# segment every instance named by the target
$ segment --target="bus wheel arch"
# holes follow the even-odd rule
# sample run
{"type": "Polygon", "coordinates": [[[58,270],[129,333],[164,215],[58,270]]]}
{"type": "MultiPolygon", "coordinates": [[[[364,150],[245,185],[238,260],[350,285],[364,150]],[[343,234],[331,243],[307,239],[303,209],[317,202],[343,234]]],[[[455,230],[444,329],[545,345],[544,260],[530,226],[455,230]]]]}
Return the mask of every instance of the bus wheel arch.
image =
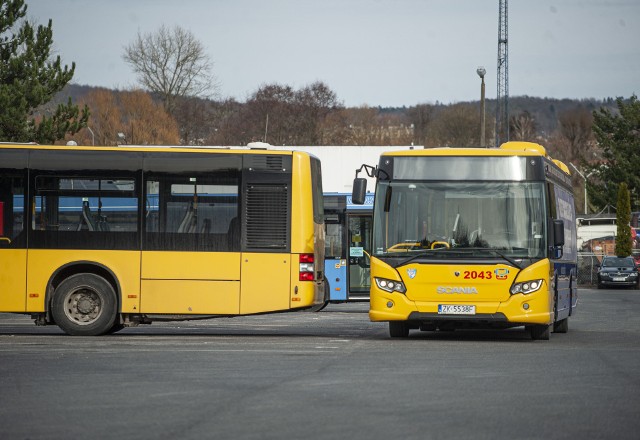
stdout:
{"type": "MultiPolygon", "coordinates": [[[[50,322],[58,325],[69,334],[103,334],[111,331],[111,327],[103,331],[100,325],[96,326],[90,325],[82,329],[73,329],[73,324],[69,330],[64,328],[59,321],[66,321],[70,318],[64,314],[60,308],[62,304],[55,301],[61,301],[60,296],[64,296],[74,283],[85,283],[87,290],[87,299],[104,301],[108,315],[113,315],[113,320],[110,316],[108,320],[113,328],[122,322],[119,315],[120,307],[120,286],[116,277],[110,270],[99,264],[90,262],[75,262],[59,268],[50,279],[47,290],[47,313],[50,322]]],[[[71,322],[66,322],[68,328],[71,322]]],[[[78,292],[76,299],[80,296],[78,292]]]]}
{"type": "Polygon", "coordinates": [[[117,304],[115,292],[112,285],[101,276],[91,273],[78,273],[65,279],[55,289],[51,304],[51,313],[55,323],[69,335],[92,336],[105,334],[116,324],[117,314],[117,304]]]}

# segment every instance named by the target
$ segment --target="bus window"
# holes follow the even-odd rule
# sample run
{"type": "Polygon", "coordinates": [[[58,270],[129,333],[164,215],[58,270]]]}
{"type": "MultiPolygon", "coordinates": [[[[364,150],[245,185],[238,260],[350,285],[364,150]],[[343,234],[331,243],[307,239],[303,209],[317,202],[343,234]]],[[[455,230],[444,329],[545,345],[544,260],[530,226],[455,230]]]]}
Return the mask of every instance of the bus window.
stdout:
{"type": "Polygon", "coordinates": [[[234,234],[231,240],[228,236],[233,218],[237,219],[239,214],[238,195],[238,177],[226,174],[217,175],[209,173],[205,175],[169,176],[149,177],[146,183],[146,222],[145,249],[197,251],[238,251],[240,246],[238,233],[234,234]]]}
{"type": "Polygon", "coordinates": [[[0,176],[0,248],[8,248],[23,247],[26,243],[23,235],[24,221],[24,186],[22,177],[0,176]]]}

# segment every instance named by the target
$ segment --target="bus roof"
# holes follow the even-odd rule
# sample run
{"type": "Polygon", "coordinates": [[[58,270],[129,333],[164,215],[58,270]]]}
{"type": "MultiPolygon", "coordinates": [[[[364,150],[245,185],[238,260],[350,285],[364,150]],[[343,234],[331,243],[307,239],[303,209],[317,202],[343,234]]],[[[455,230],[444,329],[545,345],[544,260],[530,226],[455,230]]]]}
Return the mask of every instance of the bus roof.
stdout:
{"type": "Polygon", "coordinates": [[[514,142],[505,142],[498,148],[474,148],[470,147],[464,148],[460,148],[440,147],[415,150],[389,151],[382,153],[382,156],[412,156],[416,157],[435,156],[482,156],[487,157],[530,156],[543,157],[551,161],[565,173],[570,176],[571,174],[567,166],[559,160],[551,158],[547,153],[545,147],[539,144],[530,142],[514,142]]]}
{"type": "MultiPolygon", "coordinates": [[[[134,145],[110,146],[87,146],[47,145],[16,143],[0,143],[0,150],[5,149],[46,150],[50,151],[54,150],[73,151],[128,151],[139,152],[143,151],[148,152],[194,152],[229,153],[258,154],[292,155],[295,151],[264,149],[266,148],[255,148],[243,146],[156,146],[134,145]]],[[[299,151],[304,154],[310,154],[303,151],[299,151]]]]}

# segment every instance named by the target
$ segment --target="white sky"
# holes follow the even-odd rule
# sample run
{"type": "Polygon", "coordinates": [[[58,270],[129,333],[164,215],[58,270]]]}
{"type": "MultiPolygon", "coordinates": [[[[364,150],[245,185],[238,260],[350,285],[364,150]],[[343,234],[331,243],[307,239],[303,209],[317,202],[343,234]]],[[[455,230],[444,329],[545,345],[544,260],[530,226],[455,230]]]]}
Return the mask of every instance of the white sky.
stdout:
{"type": "MultiPolygon", "coordinates": [[[[206,47],[220,85],[220,97],[233,97],[242,101],[263,84],[276,82],[299,88],[318,80],[325,82],[346,106],[411,106],[419,103],[454,102],[480,99],[480,80],[475,72],[478,65],[486,68],[486,95],[489,100],[496,98],[498,31],[498,0],[52,0],[27,0],[29,18],[43,24],[53,18],[54,45],[64,64],[77,63],[73,83],[128,89],[136,85],[136,77],[122,58],[123,49],[137,34],[155,31],[163,24],[188,28],[206,47]]],[[[509,5],[509,95],[561,98],[601,98],[640,94],[640,0],[510,0],[509,5]]]]}

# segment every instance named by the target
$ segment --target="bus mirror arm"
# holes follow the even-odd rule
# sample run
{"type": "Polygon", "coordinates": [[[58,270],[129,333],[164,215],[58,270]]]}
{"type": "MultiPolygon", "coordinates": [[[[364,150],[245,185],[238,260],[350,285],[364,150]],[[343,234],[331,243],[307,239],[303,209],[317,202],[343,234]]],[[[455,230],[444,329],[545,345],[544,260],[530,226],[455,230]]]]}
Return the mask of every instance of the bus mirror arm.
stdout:
{"type": "Polygon", "coordinates": [[[378,168],[369,165],[363,164],[360,168],[356,170],[356,175],[353,182],[352,193],[352,203],[355,204],[360,205],[364,204],[366,196],[367,179],[363,177],[358,177],[359,173],[363,171],[370,177],[377,177],[378,168]]]}
{"type": "Polygon", "coordinates": [[[378,168],[369,165],[363,164],[360,168],[356,170],[356,174],[355,177],[358,178],[358,174],[362,171],[364,171],[368,176],[372,178],[377,177],[378,172],[378,168]]]}

